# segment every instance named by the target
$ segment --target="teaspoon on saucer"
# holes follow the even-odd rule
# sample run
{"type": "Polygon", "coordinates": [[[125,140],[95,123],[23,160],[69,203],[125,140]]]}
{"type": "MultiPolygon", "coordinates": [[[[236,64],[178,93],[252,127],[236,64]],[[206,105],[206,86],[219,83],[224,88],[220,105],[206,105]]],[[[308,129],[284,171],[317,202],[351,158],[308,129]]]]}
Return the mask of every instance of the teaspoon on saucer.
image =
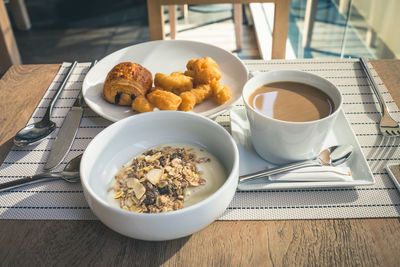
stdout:
{"type": "Polygon", "coordinates": [[[314,159],[303,161],[291,163],[264,170],[249,174],[245,175],[239,177],[239,183],[246,181],[257,179],[280,173],[289,171],[305,167],[320,166],[336,166],[341,164],[348,160],[352,154],[353,148],[351,145],[339,145],[330,147],[324,150],[314,159]]]}
{"type": "Polygon", "coordinates": [[[73,70],[77,63],[76,60],[70,67],[62,83],[52,98],[44,116],[42,120],[38,122],[28,125],[21,129],[15,136],[13,141],[16,146],[23,147],[36,143],[41,141],[53,132],[56,128],[56,124],[50,119],[52,110],[55,103],[58,97],[65,86],[73,70]]]}

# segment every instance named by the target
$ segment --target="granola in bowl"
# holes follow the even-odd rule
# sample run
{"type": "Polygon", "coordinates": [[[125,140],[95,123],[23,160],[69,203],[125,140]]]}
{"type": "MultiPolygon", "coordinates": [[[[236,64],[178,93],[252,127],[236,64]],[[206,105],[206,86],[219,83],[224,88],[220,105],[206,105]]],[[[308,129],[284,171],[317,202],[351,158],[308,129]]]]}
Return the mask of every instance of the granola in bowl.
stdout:
{"type": "Polygon", "coordinates": [[[194,204],[216,191],[224,182],[226,178],[225,171],[222,166],[213,155],[201,148],[192,145],[184,144],[166,144],[168,145],[159,146],[152,148],[134,158],[126,165],[122,166],[114,178],[114,182],[109,190],[112,194],[109,199],[123,209],[140,213],[159,213],[182,209],[186,206],[194,204]]]}

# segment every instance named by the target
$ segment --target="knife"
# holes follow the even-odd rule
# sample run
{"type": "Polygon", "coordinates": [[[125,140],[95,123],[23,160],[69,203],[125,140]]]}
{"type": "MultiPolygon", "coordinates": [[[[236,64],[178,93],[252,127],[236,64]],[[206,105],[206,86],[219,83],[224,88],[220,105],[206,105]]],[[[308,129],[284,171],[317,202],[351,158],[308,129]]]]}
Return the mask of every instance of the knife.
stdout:
{"type": "MultiPolygon", "coordinates": [[[[67,153],[71,147],[74,139],[77,133],[81,120],[83,114],[83,110],[82,106],[83,104],[82,89],[73,105],[67,114],[56,138],[51,149],[48,159],[44,167],[45,170],[49,170],[54,168],[60,164],[65,157],[67,153]]],[[[95,61],[90,64],[89,70],[95,65],[97,61],[95,61]]]]}

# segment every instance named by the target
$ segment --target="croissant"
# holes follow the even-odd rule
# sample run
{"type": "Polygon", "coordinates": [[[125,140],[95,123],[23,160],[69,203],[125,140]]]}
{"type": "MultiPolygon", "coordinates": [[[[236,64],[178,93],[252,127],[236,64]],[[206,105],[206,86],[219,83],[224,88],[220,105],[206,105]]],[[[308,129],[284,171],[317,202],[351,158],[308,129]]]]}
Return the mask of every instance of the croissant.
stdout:
{"type": "Polygon", "coordinates": [[[103,95],[106,100],[111,103],[126,106],[130,106],[133,100],[138,96],[145,95],[152,86],[153,80],[151,72],[144,67],[139,64],[131,62],[123,62],[113,67],[107,76],[103,86],[103,95]]]}

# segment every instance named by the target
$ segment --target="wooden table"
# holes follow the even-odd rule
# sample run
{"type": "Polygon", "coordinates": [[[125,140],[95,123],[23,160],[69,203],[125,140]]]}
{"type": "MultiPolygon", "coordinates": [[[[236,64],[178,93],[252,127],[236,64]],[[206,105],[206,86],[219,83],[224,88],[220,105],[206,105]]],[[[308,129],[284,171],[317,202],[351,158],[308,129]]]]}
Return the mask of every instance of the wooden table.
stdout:
{"type": "MultiPolygon", "coordinates": [[[[217,221],[201,231],[190,236],[172,241],[158,242],[148,242],[131,239],[114,232],[98,221],[52,221],[0,220],[0,262],[2,266],[39,265],[95,265],[108,266],[112,265],[169,266],[338,266],[398,266],[400,261],[400,218],[381,218],[376,219],[285,220],[279,221],[217,221]]],[[[25,125],[36,106],[54,77],[60,65],[18,65],[12,67],[0,81],[0,163],[11,146],[11,139],[18,129],[25,125]]],[[[380,60],[372,62],[397,103],[400,107],[400,60],[380,60]]]]}

